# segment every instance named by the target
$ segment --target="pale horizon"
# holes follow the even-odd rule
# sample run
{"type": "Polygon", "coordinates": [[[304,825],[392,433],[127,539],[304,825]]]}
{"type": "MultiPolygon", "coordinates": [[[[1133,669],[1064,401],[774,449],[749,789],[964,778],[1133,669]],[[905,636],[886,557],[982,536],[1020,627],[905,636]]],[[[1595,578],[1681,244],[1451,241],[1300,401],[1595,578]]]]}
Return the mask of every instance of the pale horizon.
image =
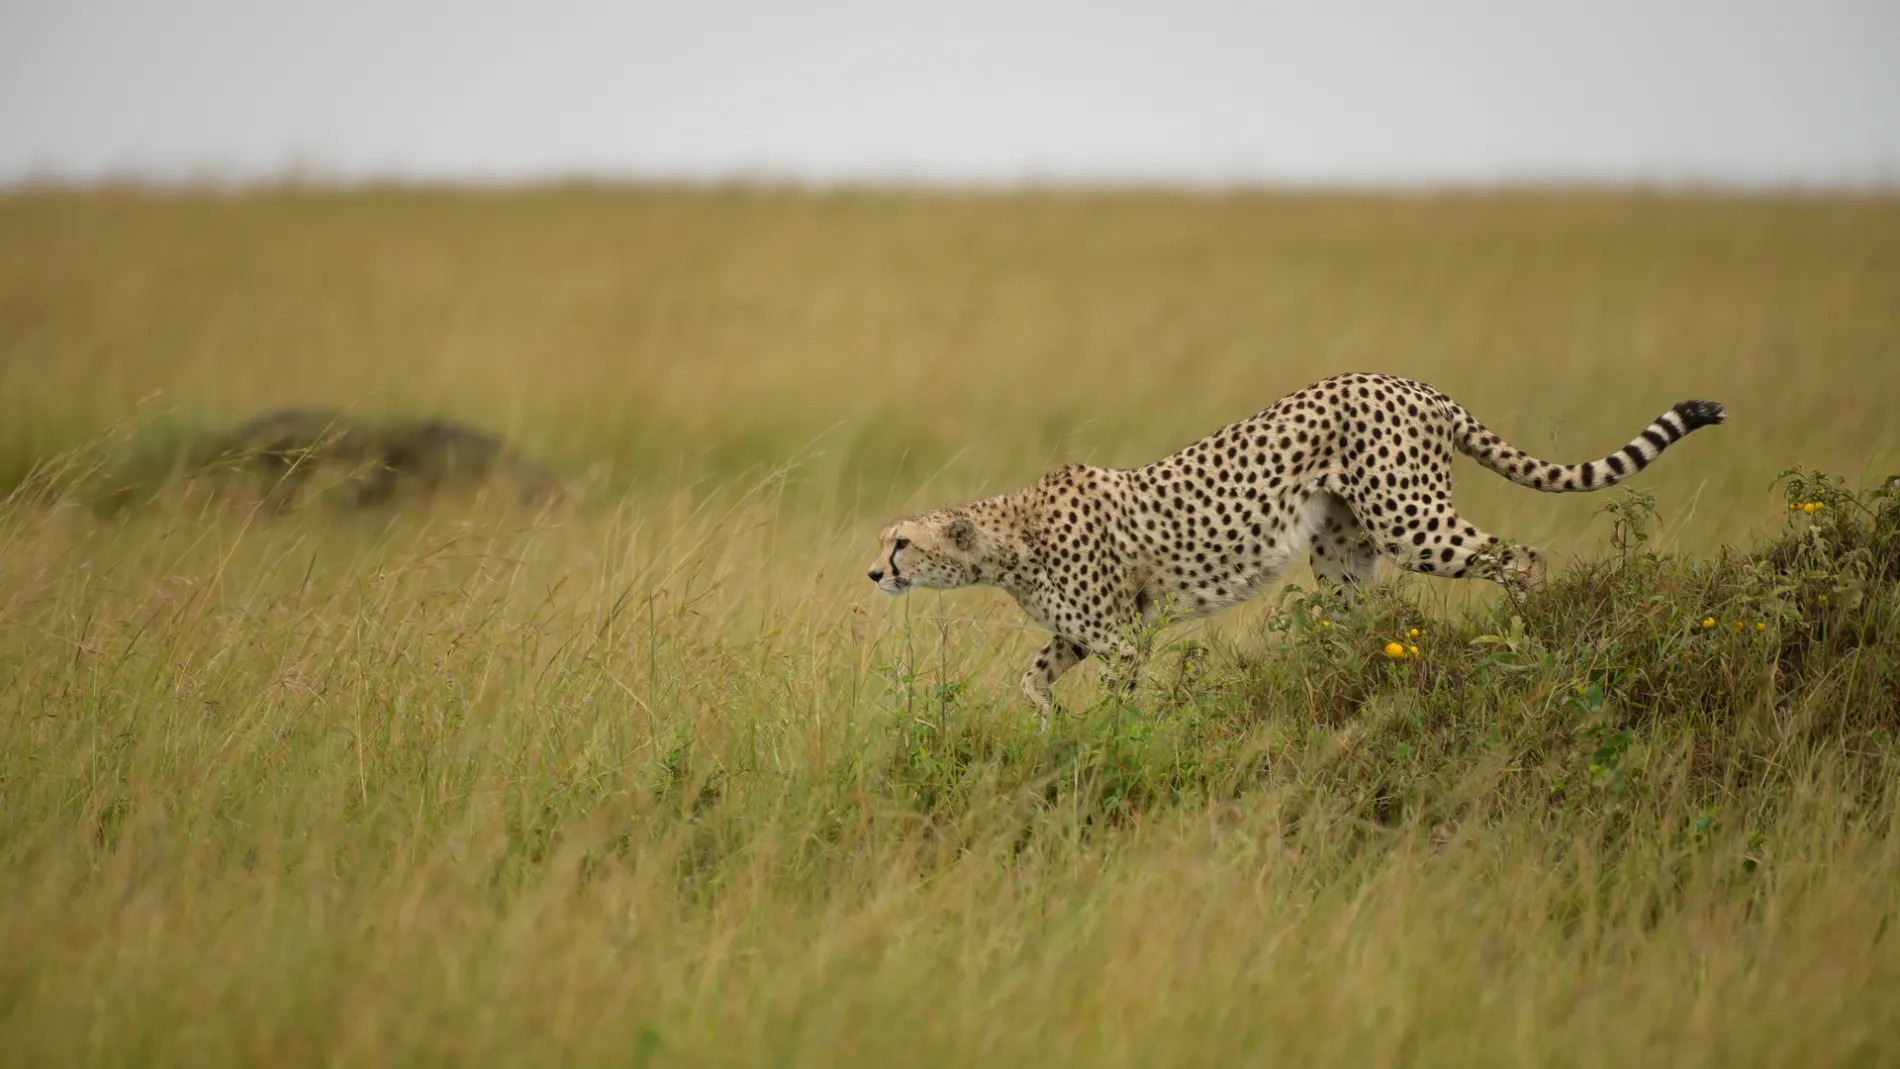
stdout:
{"type": "Polygon", "coordinates": [[[157,8],[123,0],[64,5],[35,1],[0,8],[0,184],[435,184],[764,182],[806,185],[1311,187],[1622,186],[1894,188],[1900,167],[1900,4],[1869,0],[1553,4],[1540,6],[1471,0],[1423,9],[1396,0],[1364,0],[1315,11],[1289,4],[969,4],[953,9],[847,0],[793,9],[752,0],[692,5],[558,3],[527,10],[491,2],[354,5],[200,0],[157,8]]]}

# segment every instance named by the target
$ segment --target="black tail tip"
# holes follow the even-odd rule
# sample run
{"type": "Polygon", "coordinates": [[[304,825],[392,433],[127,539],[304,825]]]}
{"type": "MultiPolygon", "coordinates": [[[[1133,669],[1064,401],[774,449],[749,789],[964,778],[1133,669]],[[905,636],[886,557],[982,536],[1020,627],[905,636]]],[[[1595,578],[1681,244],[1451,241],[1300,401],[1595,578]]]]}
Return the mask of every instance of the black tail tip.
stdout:
{"type": "Polygon", "coordinates": [[[1672,409],[1684,423],[1686,432],[1702,426],[1725,422],[1726,414],[1722,405],[1716,402],[1697,400],[1679,402],[1672,409]]]}

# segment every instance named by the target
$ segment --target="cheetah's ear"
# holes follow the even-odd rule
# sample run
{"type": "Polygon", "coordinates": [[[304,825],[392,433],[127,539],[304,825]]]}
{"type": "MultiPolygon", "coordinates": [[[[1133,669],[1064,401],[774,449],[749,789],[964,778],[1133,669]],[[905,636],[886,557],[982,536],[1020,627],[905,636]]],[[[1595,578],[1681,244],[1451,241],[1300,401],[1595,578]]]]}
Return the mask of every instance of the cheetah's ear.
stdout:
{"type": "Polygon", "coordinates": [[[972,520],[967,517],[958,517],[949,524],[946,532],[949,539],[956,548],[967,552],[974,548],[976,540],[976,526],[972,520]]]}

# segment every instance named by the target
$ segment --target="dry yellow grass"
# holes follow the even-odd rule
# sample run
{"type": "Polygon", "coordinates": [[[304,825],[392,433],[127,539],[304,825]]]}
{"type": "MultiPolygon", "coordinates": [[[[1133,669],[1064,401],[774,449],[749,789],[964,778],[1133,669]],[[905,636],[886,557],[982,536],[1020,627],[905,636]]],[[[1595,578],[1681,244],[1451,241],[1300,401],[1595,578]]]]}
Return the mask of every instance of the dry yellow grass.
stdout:
{"type": "MultiPolygon", "coordinates": [[[[1540,690],[1470,698],[1469,718],[1431,729],[1429,771],[1413,751],[1355,749],[1413,714],[1405,689],[1371,694],[1365,721],[1322,724],[1298,673],[1268,679],[1266,712],[1145,717],[1109,712],[1041,737],[1006,693],[1033,636],[993,592],[881,600],[862,574],[889,514],[1018,486],[1060,460],[1142,464],[1327,373],[1357,368],[1416,376],[1446,390],[1513,443],[1556,461],[1599,457],[1681,398],[1722,400],[1731,421],[1688,440],[1640,478],[1663,512],[1662,546],[1704,555],[1784,522],[1768,481],[1793,463],[1853,474],[1900,468],[1900,201],[1583,195],[1413,197],[928,196],[557,190],[498,195],[392,192],[183,197],[54,193],[0,197],[0,460],[15,481],[37,460],[161,417],[188,428],[292,403],[447,415],[494,428],[535,456],[606,478],[574,514],[322,518],[163,509],[106,522],[77,506],[13,502],[0,526],[0,1046],[21,1063],[1166,1064],[1878,1065],[1900,1059],[1900,837],[1894,811],[1890,734],[1801,735],[1824,702],[1883,702],[1893,691],[1817,691],[1721,728],[1776,756],[1778,772],[1738,762],[1719,798],[1689,788],[1707,725],[1642,734],[1642,789],[1548,809],[1525,801],[1576,789],[1558,756],[1485,748],[1484,733],[1530,731],[1594,675],[1549,653],[1540,690]],[[1379,790],[1405,801],[1389,827],[1367,818],[1379,790]]],[[[1559,564],[1607,553],[1600,497],[1535,495],[1460,462],[1459,508],[1491,529],[1551,547],[1559,564]]],[[[1201,630],[1265,659],[1266,598],[1201,630]]]]}

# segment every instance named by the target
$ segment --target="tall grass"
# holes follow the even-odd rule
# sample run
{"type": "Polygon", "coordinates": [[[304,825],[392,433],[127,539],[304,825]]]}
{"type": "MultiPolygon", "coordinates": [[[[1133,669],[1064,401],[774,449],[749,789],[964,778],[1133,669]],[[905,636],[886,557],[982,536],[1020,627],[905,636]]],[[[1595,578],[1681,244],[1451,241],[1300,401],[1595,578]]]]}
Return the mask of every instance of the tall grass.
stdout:
{"type": "Polygon", "coordinates": [[[0,1042],[14,1064],[222,1063],[1872,1065],[1900,1060],[1900,591],[1900,508],[1861,476],[1892,469],[1900,342],[1900,210],[1890,201],[1601,198],[906,197],[566,191],[486,197],[387,193],[196,198],[48,194],[0,199],[0,434],[17,492],[0,512],[0,1042]],[[1539,496],[1461,466],[1460,507],[1496,530],[1558,550],[1552,588],[1525,601],[1418,579],[1348,613],[1294,585],[1210,624],[1166,635],[1131,700],[1111,699],[1085,669],[1061,684],[1073,713],[1042,733],[1010,688],[1036,638],[993,593],[878,598],[864,578],[876,524],[895,511],[1016,485],[1060,458],[1136,464],[1347,366],[1414,374],[1448,390],[1514,443],[1559,460],[1599,455],[1684,396],[1725,401],[1732,421],[1677,446],[1626,495],[1539,496]],[[564,513],[434,511],[284,517],[179,502],[106,520],[61,494],[94,454],[29,480],[31,466],[120,426],[134,444],[284,402],[441,412],[490,424],[605,487],[564,513]]]}

